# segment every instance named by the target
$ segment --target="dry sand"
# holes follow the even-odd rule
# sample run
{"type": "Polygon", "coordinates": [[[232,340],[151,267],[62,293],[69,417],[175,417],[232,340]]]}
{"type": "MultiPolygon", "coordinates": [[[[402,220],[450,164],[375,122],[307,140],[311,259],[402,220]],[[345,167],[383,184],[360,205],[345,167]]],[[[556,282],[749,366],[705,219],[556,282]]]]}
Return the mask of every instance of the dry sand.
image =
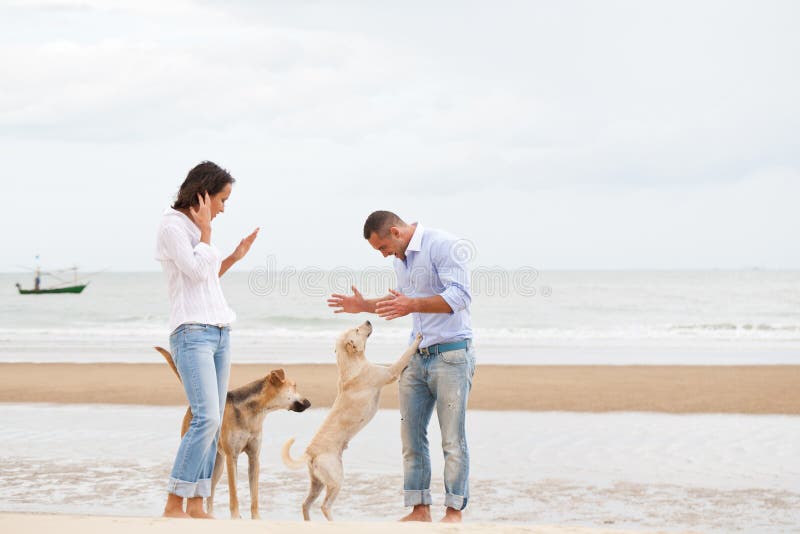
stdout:
{"type": "Polygon", "coordinates": [[[408,534],[452,533],[479,534],[485,532],[504,534],[609,534],[632,531],[559,526],[509,525],[471,523],[456,525],[396,523],[314,522],[237,521],[223,520],[212,521],[150,518],[140,518],[0,513],[0,531],[17,534],[50,534],[56,532],[63,534],[105,533],[112,534],[137,534],[144,532],[155,534],[262,534],[266,532],[278,534],[308,534],[312,533],[335,534],[373,534],[377,532],[408,534]]]}
{"type": "MultiPolygon", "coordinates": [[[[508,366],[478,365],[470,400],[470,409],[495,410],[567,411],[595,412],[618,411],[648,411],[678,413],[800,414],[800,366],[508,366]]],[[[165,405],[186,405],[185,395],[181,386],[166,364],[46,364],[0,363],[0,402],[105,403],[165,405]]],[[[316,364],[291,365],[241,364],[232,366],[231,386],[236,387],[263,376],[271,369],[283,367],[289,378],[297,382],[299,391],[310,399],[314,407],[330,407],[336,394],[336,370],[334,365],[316,364]]],[[[397,385],[392,385],[384,389],[381,401],[382,408],[397,408],[397,385]]]]}

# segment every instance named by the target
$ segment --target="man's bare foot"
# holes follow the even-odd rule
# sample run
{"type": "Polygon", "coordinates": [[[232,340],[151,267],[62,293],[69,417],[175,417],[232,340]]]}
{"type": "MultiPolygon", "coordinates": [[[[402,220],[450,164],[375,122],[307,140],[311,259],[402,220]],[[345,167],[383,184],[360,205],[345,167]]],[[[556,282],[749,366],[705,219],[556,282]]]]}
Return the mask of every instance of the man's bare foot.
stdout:
{"type": "Polygon", "coordinates": [[[181,509],[169,510],[171,509],[165,509],[163,513],[162,517],[169,518],[182,518],[187,519],[191,517],[181,509]]]}
{"type": "Polygon", "coordinates": [[[445,516],[439,522],[448,523],[460,523],[462,520],[462,515],[461,511],[453,509],[454,508],[447,507],[445,512],[445,516]]]}
{"type": "Polygon", "coordinates": [[[192,518],[199,519],[216,519],[212,514],[208,513],[204,510],[202,497],[195,497],[187,499],[187,504],[186,511],[188,515],[192,518]]]}
{"type": "Polygon", "coordinates": [[[187,518],[191,517],[183,511],[183,498],[174,494],[168,494],[167,502],[164,510],[163,517],[172,518],[187,518]]]}
{"type": "Polygon", "coordinates": [[[415,505],[410,513],[399,520],[401,522],[417,521],[422,522],[431,522],[430,507],[429,505],[415,505]]]}

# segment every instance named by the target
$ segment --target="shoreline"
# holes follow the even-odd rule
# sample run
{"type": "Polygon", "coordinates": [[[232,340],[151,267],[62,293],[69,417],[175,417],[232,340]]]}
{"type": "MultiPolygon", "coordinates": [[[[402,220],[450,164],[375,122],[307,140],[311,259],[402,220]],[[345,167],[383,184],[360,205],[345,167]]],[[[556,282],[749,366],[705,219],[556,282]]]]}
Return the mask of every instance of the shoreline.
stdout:
{"type": "Polygon", "coordinates": [[[468,522],[460,524],[446,525],[432,523],[366,522],[344,521],[329,522],[317,521],[309,522],[297,521],[233,520],[197,521],[156,517],[148,518],[136,517],[0,512],[0,524],[10,532],[40,533],[63,532],[67,533],[104,532],[115,534],[137,534],[143,531],[168,534],[197,533],[262,533],[266,531],[275,533],[298,534],[317,532],[324,532],[332,534],[369,534],[377,531],[409,533],[452,532],[479,534],[483,532],[494,532],[502,534],[603,534],[641,532],[636,530],[596,527],[520,524],[509,524],[468,522]]]}
{"type": "MultiPolygon", "coordinates": [[[[601,365],[594,366],[578,365],[478,365],[468,407],[473,410],[598,412],[633,411],[673,413],[722,413],[799,415],[800,408],[800,365],[707,366],[601,365]]],[[[80,363],[0,363],[0,403],[33,403],[186,405],[184,390],[166,364],[80,363]]],[[[272,369],[284,368],[288,379],[296,381],[298,392],[307,397],[315,408],[329,407],[335,398],[337,377],[335,364],[233,364],[231,372],[231,389],[264,376],[272,369]]],[[[390,385],[382,391],[380,409],[397,409],[397,385],[390,385]]]]}

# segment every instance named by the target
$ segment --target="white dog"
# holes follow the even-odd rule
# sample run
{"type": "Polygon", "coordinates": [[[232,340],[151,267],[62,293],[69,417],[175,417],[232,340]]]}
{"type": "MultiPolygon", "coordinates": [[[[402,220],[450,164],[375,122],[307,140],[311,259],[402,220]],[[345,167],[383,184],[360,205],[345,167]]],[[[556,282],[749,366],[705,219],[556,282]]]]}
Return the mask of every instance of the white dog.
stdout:
{"type": "Polygon", "coordinates": [[[345,331],[338,339],[336,345],[336,356],[339,375],[337,396],[327,417],[301,457],[295,460],[291,458],[290,451],[294,438],[287,441],[283,447],[282,456],[285,465],[293,470],[308,466],[311,484],[308,495],[302,507],[304,520],[309,520],[309,509],[325,486],[327,492],[321,509],[327,520],[332,520],[331,507],[341,488],[343,477],[342,454],[348,443],[374,416],[378,408],[380,394],[383,387],[397,380],[417,350],[422,337],[418,336],[397,362],[389,366],[376,365],[369,362],[364,355],[366,339],[372,332],[372,324],[367,321],[358,327],[345,331]]]}

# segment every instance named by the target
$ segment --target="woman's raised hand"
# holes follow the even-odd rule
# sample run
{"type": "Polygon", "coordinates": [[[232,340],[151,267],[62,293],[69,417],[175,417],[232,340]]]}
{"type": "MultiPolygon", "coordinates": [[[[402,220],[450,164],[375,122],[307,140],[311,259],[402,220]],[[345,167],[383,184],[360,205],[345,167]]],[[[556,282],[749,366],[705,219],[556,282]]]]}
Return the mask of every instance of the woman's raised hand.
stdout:
{"type": "Polygon", "coordinates": [[[239,244],[234,251],[232,255],[235,260],[238,261],[242,259],[248,252],[250,248],[257,236],[260,228],[256,228],[251,234],[241,240],[239,244]]]}
{"type": "Polygon", "coordinates": [[[205,195],[198,194],[198,204],[197,208],[190,206],[190,213],[194,221],[201,230],[206,229],[210,229],[211,221],[211,201],[210,196],[206,190],[205,195]]]}

